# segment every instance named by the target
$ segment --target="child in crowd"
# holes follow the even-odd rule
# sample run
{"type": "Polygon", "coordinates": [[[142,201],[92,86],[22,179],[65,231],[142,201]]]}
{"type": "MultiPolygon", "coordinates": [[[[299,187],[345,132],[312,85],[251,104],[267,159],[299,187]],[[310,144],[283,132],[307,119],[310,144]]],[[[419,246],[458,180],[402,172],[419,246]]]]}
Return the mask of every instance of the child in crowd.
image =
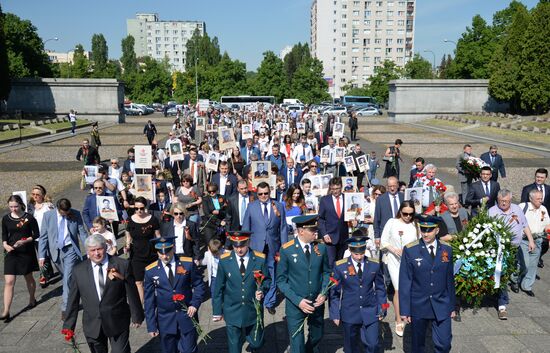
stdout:
{"type": "Polygon", "coordinates": [[[201,261],[201,266],[207,266],[208,273],[209,275],[208,280],[211,292],[211,296],[213,296],[213,292],[215,287],[217,270],[220,257],[225,251],[220,240],[216,238],[209,240],[208,246],[208,250],[205,252],[204,257],[201,261]]]}
{"type": "Polygon", "coordinates": [[[116,238],[113,233],[106,228],[107,222],[104,218],[97,216],[99,217],[94,218],[92,222],[93,228],[93,233],[102,235],[105,239],[107,244],[107,253],[111,256],[117,256],[117,245],[116,238]]]}

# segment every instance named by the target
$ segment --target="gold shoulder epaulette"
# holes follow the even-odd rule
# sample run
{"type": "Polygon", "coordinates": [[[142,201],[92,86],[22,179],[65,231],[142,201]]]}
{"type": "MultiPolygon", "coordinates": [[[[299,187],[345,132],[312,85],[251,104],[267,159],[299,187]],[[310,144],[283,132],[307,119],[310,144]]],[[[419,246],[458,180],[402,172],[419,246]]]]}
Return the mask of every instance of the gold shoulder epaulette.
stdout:
{"type": "Polygon", "coordinates": [[[289,241],[286,243],[282,245],[283,249],[285,249],[293,245],[294,245],[295,240],[294,239],[289,241]]]}
{"type": "Polygon", "coordinates": [[[146,267],[146,270],[149,270],[157,266],[158,262],[159,261],[156,261],[150,264],[146,267]]]}
{"type": "Polygon", "coordinates": [[[345,259],[342,259],[336,262],[336,265],[340,265],[346,263],[347,261],[347,259],[343,258],[345,259]]]}
{"type": "Polygon", "coordinates": [[[181,256],[179,257],[180,261],[185,262],[191,262],[194,260],[190,257],[181,256]]]}
{"type": "Polygon", "coordinates": [[[258,257],[259,257],[263,259],[265,259],[265,254],[261,252],[257,251],[254,251],[254,254],[258,257]]]}
{"type": "Polygon", "coordinates": [[[419,244],[419,241],[417,240],[414,241],[408,244],[406,244],[406,247],[409,248],[411,247],[419,244]]]}
{"type": "Polygon", "coordinates": [[[379,263],[379,259],[375,258],[368,257],[368,261],[371,262],[375,263],[379,263]]]}
{"type": "Polygon", "coordinates": [[[232,252],[228,251],[224,253],[220,256],[220,259],[223,259],[228,257],[232,254],[230,253],[232,252]]]}

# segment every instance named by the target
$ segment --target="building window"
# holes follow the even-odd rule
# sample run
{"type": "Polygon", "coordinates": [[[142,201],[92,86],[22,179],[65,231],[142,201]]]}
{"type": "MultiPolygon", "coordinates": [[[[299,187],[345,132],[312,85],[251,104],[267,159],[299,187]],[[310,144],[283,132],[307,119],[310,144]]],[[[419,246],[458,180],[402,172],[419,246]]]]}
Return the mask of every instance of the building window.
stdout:
{"type": "Polygon", "coordinates": [[[386,46],[392,45],[393,43],[393,39],[389,38],[390,39],[386,39],[386,46]]]}
{"type": "Polygon", "coordinates": [[[401,17],[405,15],[405,12],[403,11],[398,11],[398,16],[401,17]]]}
{"type": "Polygon", "coordinates": [[[376,20],[375,23],[375,27],[377,28],[381,26],[382,24],[382,20],[376,20]]]}
{"type": "Polygon", "coordinates": [[[393,26],[393,20],[387,20],[386,24],[388,25],[386,26],[393,26]]]}
{"type": "Polygon", "coordinates": [[[341,55],[344,56],[346,55],[346,51],[341,51],[341,55]]]}
{"type": "Polygon", "coordinates": [[[371,5],[371,1],[366,1],[365,4],[365,8],[372,6],[371,5]]]}
{"type": "Polygon", "coordinates": [[[393,7],[394,6],[394,2],[392,1],[388,1],[387,6],[389,7],[393,7]]]}
{"type": "Polygon", "coordinates": [[[405,25],[405,21],[403,20],[398,20],[397,26],[398,25],[399,27],[403,27],[405,25]]]}
{"type": "Polygon", "coordinates": [[[374,49],[375,53],[380,53],[381,52],[381,48],[376,48],[374,49]]]}
{"type": "Polygon", "coordinates": [[[376,6],[378,7],[382,7],[383,3],[382,1],[376,1],[376,6]]]}
{"type": "Polygon", "coordinates": [[[401,44],[403,44],[404,40],[402,38],[398,38],[396,41],[398,45],[401,44]]]}
{"type": "Polygon", "coordinates": [[[353,47],[352,50],[353,53],[355,53],[359,52],[359,48],[357,47],[353,47]]]}
{"type": "Polygon", "coordinates": [[[381,17],[383,12],[381,11],[376,11],[376,13],[375,13],[377,17],[381,17]]]}
{"type": "Polygon", "coordinates": [[[393,11],[387,11],[387,17],[393,17],[394,13],[393,11]]]}
{"type": "Polygon", "coordinates": [[[355,38],[352,40],[353,45],[354,44],[359,44],[359,39],[355,38]]]}
{"type": "Polygon", "coordinates": [[[344,74],[346,73],[346,70],[345,69],[341,69],[341,73],[344,74]]]}
{"type": "Polygon", "coordinates": [[[346,82],[346,79],[345,78],[341,78],[341,82],[344,83],[346,82]]]}
{"type": "Polygon", "coordinates": [[[366,46],[370,44],[370,38],[364,38],[363,41],[363,46],[366,46]]]}
{"type": "Polygon", "coordinates": [[[365,17],[367,17],[371,16],[371,11],[370,10],[366,10],[365,13],[365,17]]]}
{"type": "Polygon", "coordinates": [[[392,36],[393,34],[393,29],[387,29],[386,31],[386,35],[388,36],[392,36]]]}
{"type": "Polygon", "coordinates": [[[375,44],[381,44],[381,38],[375,38],[375,44]]]}
{"type": "Polygon", "coordinates": [[[396,48],[397,53],[403,53],[403,48],[396,48]]]}
{"type": "Polygon", "coordinates": [[[353,12],[353,16],[359,16],[359,11],[358,10],[354,10],[353,12]]]}
{"type": "Polygon", "coordinates": [[[358,26],[359,24],[359,20],[353,20],[352,22],[353,26],[358,26]]]}
{"type": "Polygon", "coordinates": [[[386,54],[387,55],[391,53],[392,52],[392,48],[386,48],[385,52],[386,54]]]}
{"type": "Polygon", "coordinates": [[[364,20],[364,25],[369,26],[370,26],[370,20],[364,20]]]}

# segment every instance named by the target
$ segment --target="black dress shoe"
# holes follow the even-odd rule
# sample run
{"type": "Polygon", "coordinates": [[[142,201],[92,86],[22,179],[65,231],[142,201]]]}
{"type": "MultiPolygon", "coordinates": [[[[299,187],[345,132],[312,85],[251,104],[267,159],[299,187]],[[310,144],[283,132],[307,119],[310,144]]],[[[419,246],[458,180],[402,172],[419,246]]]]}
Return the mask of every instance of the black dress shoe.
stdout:
{"type": "Polygon", "coordinates": [[[535,295],[533,291],[531,290],[523,290],[522,288],[522,291],[526,294],[531,297],[535,297],[535,295]]]}
{"type": "Polygon", "coordinates": [[[462,320],[461,321],[461,316],[459,311],[456,311],[456,314],[454,318],[453,318],[455,322],[461,322],[462,320]]]}
{"type": "Polygon", "coordinates": [[[0,317],[0,320],[6,322],[4,323],[9,323],[11,320],[10,312],[5,315],[0,317]]]}
{"type": "Polygon", "coordinates": [[[275,308],[271,307],[268,307],[267,310],[269,314],[274,315],[276,314],[276,312],[275,308]]]}
{"type": "Polygon", "coordinates": [[[519,288],[517,284],[511,283],[510,286],[511,290],[515,293],[519,293],[519,288]]]}
{"type": "Polygon", "coordinates": [[[538,267],[541,268],[545,267],[544,266],[544,263],[542,259],[540,259],[538,263],[538,267]]]}
{"type": "Polygon", "coordinates": [[[540,280],[540,276],[538,275],[536,275],[536,280],[540,280]]]}

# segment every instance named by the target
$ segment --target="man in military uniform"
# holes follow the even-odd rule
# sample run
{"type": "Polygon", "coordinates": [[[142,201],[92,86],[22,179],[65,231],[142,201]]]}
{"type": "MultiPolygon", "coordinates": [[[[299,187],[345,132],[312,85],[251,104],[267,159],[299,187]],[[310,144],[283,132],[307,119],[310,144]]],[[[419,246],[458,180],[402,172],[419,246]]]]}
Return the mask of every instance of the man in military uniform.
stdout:
{"type": "Polygon", "coordinates": [[[358,353],[362,351],[358,342],[362,341],[366,353],[373,353],[377,351],[379,332],[379,321],[385,317],[387,308],[387,299],[382,270],[378,259],[366,258],[365,254],[367,237],[354,236],[346,240],[351,253],[350,257],[337,261],[334,268],[334,277],[340,283],[331,289],[330,295],[331,299],[329,311],[330,317],[338,327],[342,323],[344,334],[344,353],[358,353]]]}
{"type": "Polygon", "coordinates": [[[197,313],[205,294],[206,288],[200,272],[196,267],[191,257],[174,256],[174,236],[151,239],[158,254],[159,259],[146,267],[144,282],[144,295],[145,313],[148,331],[152,338],[160,335],[162,353],[175,353],[179,352],[192,353],[197,352],[197,333],[192,322],[191,318],[197,318],[197,313]],[[183,295],[183,299],[176,298],[183,295]],[[187,310],[183,307],[182,303],[186,306],[187,310]]]}
{"type": "Polygon", "coordinates": [[[250,251],[249,246],[250,232],[240,231],[229,232],[229,239],[233,246],[233,251],[225,253],[221,256],[216,277],[216,283],[212,300],[213,312],[213,321],[225,320],[228,340],[228,352],[233,353],[241,353],[245,340],[249,342],[249,347],[253,351],[260,348],[263,344],[264,333],[263,326],[263,306],[260,304],[262,325],[258,325],[254,298],[260,303],[269,289],[271,281],[265,259],[265,254],[257,251],[250,251]],[[255,274],[267,276],[258,287],[255,274]]]}
{"type": "Polygon", "coordinates": [[[295,216],[292,221],[297,225],[298,234],[297,238],[284,244],[281,249],[277,275],[277,286],[286,298],[286,312],[288,328],[290,339],[290,348],[293,353],[310,353],[319,351],[318,346],[323,334],[324,303],[327,297],[320,294],[329,283],[330,269],[325,245],[315,242],[317,235],[317,225],[318,215],[295,216]],[[306,319],[309,329],[307,343],[304,337],[304,323],[306,319]]]}
{"type": "Polygon", "coordinates": [[[427,326],[431,323],[434,346],[434,351],[438,353],[449,352],[451,348],[452,335],[451,320],[455,315],[455,287],[453,271],[452,247],[435,238],[439,230],[438,225],[441,221],[440,217],[428,216],[419,216],[419,225],[422,238],[406,245],[403,251],[400,268],[399,279],[399,297],[401,318],[405,321],[412,324],[412,353],[425,352],[425,339],[427,326]]]}

